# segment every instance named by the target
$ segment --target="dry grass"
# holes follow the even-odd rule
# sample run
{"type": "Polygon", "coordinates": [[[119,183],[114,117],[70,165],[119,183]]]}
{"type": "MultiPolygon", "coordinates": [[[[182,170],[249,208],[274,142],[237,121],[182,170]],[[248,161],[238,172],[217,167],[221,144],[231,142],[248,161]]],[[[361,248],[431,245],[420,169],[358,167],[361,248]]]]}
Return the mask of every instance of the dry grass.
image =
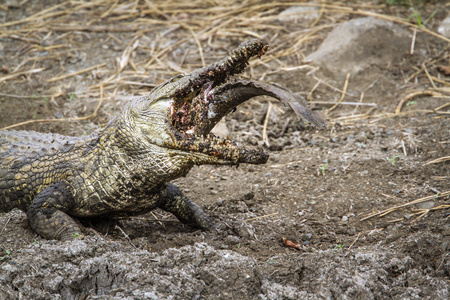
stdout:
{"type": "MultiPolygon", "coordinates": [[[[377,216],[382,217],[387,215],[395,211],[397,211],[413,205],[416,205],[425,202],[436,200],[443,197],[448,197],[450,194],[450,190],[445,192],[425,197],[418,199],[399,205],[395,206],[379,212],[371,214],[360,221],[364,221],[377,216]]],[[[446,204],[440,204],[428,209],[413,209],[411,215],[411,216],[415,215],[419,215],[418,218],[419,219],[423,217],[431,211],[435,210],[446,209],[450,208],[450,205],[446,204]]],[[[399,219],[393,220],[390,222],[394,222],[403,220],[406,218],[401,218],[399,219]]]]}
{"type": "MultiPolygon", "coordinates": [[[[301,3],[297,5],[311,7],[302,14],[316,13],[319,7],[319,15],[309,24],[302,24],[297,31],[288,30],[285,24],[277,20],[280,11],[294,4],[290,2],[245,1],[241,3],[234,1],[120,1],[116,0],[78,1],[69,0],[33,13],[26,17],[0,24],[0,38],[23,41],[23,47],[16,55],[24,60],[10,67],[7,74],[0,77],[0,84],[17,84],[39,72],[46,79],[50,86],[59,86],[79,75],[94,74],[90,89],[90,97],[100,98],[102,88],[107,99],[118,90],[125,90],[138,95],[142,86],[153,86],[159,82],[143,83],[150,73],[158,74],[157,78],[169,78],[180,72],[188,72],[195,68],[203,66],[213,60],[205,58],[204,48],[219,49],[230,49],[230,41],[240,41],[254,37],[262,38],[273,46],[261,60],[252,61],[250,74],[254,76],[254,69],[259,65],[270,66],[271,73],[302,68],[315,69],[304,60],[303,51],[324,37],[327,31],[350,16],[369,16],[398,23],[448,42],[449,39],[400,17],[382,14],[385,5],[343,3],[339,2],[323,3],[301,3]],[[121,49],[115,63],[100,62],[94,66],[79,66],[77,71],[65,71],[64,55],[78,47],[78,36],[100,31],[117,43],[121,49]],[[56,74],[39,66],[45,60],[60,65],[63,72],[56,74]],[[189,52],[177,61],[173,60],[173,52],[183,44],[189,52]],[[285,65],[280,59],[285,57],[293,57],[302,63],[294,67],[285,65]],[[82,23],[78,20],[91,20],[82,23]],[[138,52],[147,52],[139,56],[138,52]]],[[[412,91],[400,101],[394,113],[384,112],[373,114],[377,110],[370,106],[365,112],[331,118],[331,122],[348,124],[367,119],[374,121],[401,115],[402,106],[412,97],[427,95],[449,99],[450,82],[441,80],[429,72],[439,61],[423,62],[422,67],[409,80],[425,75],[432,87],[428,90],[412,91]]],[[[95,112],[86,117],[76,118],[32,120],[7,126],[11,128],[35,122],[72,121],[95,117],[95,112]]],[[[347,78],[343,90],[333,87],[342,96],[338,102],[332,102],[328,112],[335,110],[340,105],[352,105],[359,102],[343,102],[349,78],[347,78]]],[[[405,113],[427,113],[450,114],[442,107],[433,110],[409,111],[405,113]]],[[[50,96],[54,99],[62,94],[57,88],[50,96]]],[[[366,105],[361,97],[358,107],[362,108],[366,105]]],[[[267,75],[258,73],[262,80],[267,75]]],[[[9,9],[6,5],[0,9],[9,9]]]]}

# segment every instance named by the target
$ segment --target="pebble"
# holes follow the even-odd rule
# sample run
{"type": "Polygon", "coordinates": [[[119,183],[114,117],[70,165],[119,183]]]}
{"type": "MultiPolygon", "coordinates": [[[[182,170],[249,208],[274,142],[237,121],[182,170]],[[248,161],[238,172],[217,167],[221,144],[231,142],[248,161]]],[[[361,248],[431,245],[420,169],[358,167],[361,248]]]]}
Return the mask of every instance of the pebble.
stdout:
{"type": "Polygon", "coordinates": [[[240,238],[236,236],[232,235],[228,235],[225,240],[227,241],[225,242],[227,242],[234,245],[234,244],[238,244],[240,240],[240,238]]]}
{"type": "Polygon", "coordinates": [[[414,130],[410,128],[408,128],[404,130],[404,132],[410,134],[414,132],[414,130]]]}
{"type": "Polygon", "coordinates": [[[308,241],[312,239],[312,234],[310,233],[305,233],[307,234],[303,234],[301,238],[303,241],[308,241]]]}
{"type": "Polygon", "coordinates": [[[340,142],[339,141],[339,137],[334,137],[329,140],[334,143],[340,142]]]}
{"type": "Polygon", "coordinates": [[[442,35],[446,37],[450,37],[450,14],[448,14],[446,18],[442,21],[438,28],[438,32],[442,35]]]}
{"type": "Polygon", "coordinates": [[[320,11],[318,7],[298,6],[293,6],[286,9],[280,13],[277,19],[279,21],[289,23],[295,23],[309,21],[313,21],[319,17],[319,11],[320,11]]]}
{"type": "Polygon", "coordinates": [[[356,141],[360,142],[364,142],[367,138],[366,134],[364,133],[366,132],[363,132],[359,133],[356,137],[356,141]]]}
{"type": "Polygon", "coordinates": [[[422,202],[417,204],[417,206],[421,209],[430,209],[434,207],[435,203],[435,201],[431,200],[430,201],[422,202]]]}
{"type": "Polygon", "coordinates": [[[347,222],[348,221],[348,217],[347,216],[343,216],[342,218],[342,222],[347,222]]]}
{"type": "Polygon", "coordinates": [[[440,246],[440,247],[443,253],[444,252],[445,252],[449,250],[449,243],[447,242],[443,242],[440,246]]]}
{"type": "Polygon", "coordinates": [[[215,195],[219,194],[218,193],[218,191],[214,190],[210,190],[210,194],[215,195]]]}

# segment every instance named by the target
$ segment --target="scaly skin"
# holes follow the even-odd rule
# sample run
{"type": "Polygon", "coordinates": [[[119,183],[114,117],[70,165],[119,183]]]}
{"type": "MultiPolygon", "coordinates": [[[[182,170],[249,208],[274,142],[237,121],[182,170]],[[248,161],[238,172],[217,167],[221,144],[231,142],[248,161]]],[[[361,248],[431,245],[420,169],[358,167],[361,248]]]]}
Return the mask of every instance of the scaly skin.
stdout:
{"type": "Polygon", "coordinates": [[[252,40],[242,44],[224,59],[207,67],[195,71],[188,75],[175,77],[157,87],[147,96],[134,98],[105,128],[83,137],[71,137],[27,131],[0,131],[0,212],[5,212],[17,207],[26,212],[31,227],[44,238],[51,239],[70,240],[82,232],[72,217],[131,215],[142,214],[159,207],[174,214],[180,221],[202,229],[209,229],[212,223],[201,208],[184,196],[178,188],[168,182],[186,174],[195,165],[207,164],[228,165],[243,163],[263,164],[269,157],[263,150],[249,150],[238,146],[231,140],[218,138],[208,134],[216,123],[236,106],[252,97],[264,94],[277,98],[288,104],[298,113],[319,126],[325,125],[324,121],[309,110],[304,103],[298,103],[298,97],[291,92],[275,85],[249,80],[236,80],[229,82],[231,76],[242,72],[251,56],[262,56],[268,47],[259,40],[252,40]]]}

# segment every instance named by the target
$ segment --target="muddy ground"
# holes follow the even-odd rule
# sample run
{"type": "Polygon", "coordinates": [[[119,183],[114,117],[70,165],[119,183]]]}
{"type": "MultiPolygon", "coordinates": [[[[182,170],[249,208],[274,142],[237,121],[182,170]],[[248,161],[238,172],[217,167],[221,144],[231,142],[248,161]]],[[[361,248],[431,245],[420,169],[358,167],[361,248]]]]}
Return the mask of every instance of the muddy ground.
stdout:
{"type": "MultiPolygon", "coordinates": [[[[246,102],[225,120],[228,135],[242,145],[266,147],[272,155],[266,165],[230,167],[203,166],[192,169],[188,176],[174,181],[190,198],[203,207],[215,222],[215,231],[203,232],[181,224],[172,216],[159,210],[127,220],[83,220],[85,238],[67,242],[45,240],[32,231],[23,212],[16,210],[0,214],[0,299],[402,299],[444,299],[450,297],[450,198],[444,194],[450,190],[450,161],[430,162],[450,155],[450,125],[448,109],[435,110],[449,101],[450,77],[439,70],[449,65],[449,42],[418,29],[414,54],[385,50],[386,63],[373,64],[349,76],[345,87],[346,74],[332,73],[305,60],[338,24],[366,15],[350,13],[344,8],[357,8],[340,2],[335,8],[326,7],[313,18],[281,20],[278,16],[289,4],[272,5],[253,0],[244,5],[220,3],[213,7],[194,1],[177,3],[133,1],[51,2],[44,7],[40,1],[8,1],[0,6],[0,61],[3,73],[0,77],[0,128],[28,120],[53,119],[59,122],[35,122],[14,128],[72,135],[88,134],[101,127],[132,96],[148,93],[153,86],[181,72],[186,72],[202,66],[201,56],[207,64],[222,57],[245,39],[259,36],[271,43],[267,61],[253,61],[246,75],[284,85],[308,98],[315,110],[328,118],[329,128],[320,131],[303,123],[286,107],[265,97],[246,102]],[[429,201],[400,208],[382,216],[367,216],[432,195],[429,201]],[[97,115],[86,120],[66,122],[60,119],[90,116],[102,95],[104,99],[97,115]],[[360,106],[342,104],[330,110],[332,103],[341,99],[345,103],[363,102],[360,106]],[[282,238],[298,243],[298,249],[287,247],[282,238]],[[409,96],[398,114],[393,114],[402,98],[409,96]],[[267,120],[268,144],[263,141],[262,132],[267,120]],[[74,76],[64,76],[77,71],[84,71],[74,76]]],[[[434,31],[450,9],[443,0],[413,7],[364,1],[359,10],[407,20],[413,10],[431,18],[424,28],[434,31]]],[[[362,57],[376,55],[377,51],[361,42],[362,57]]],[[[398,24],[412,35],[414,27],[398,24]]]]}

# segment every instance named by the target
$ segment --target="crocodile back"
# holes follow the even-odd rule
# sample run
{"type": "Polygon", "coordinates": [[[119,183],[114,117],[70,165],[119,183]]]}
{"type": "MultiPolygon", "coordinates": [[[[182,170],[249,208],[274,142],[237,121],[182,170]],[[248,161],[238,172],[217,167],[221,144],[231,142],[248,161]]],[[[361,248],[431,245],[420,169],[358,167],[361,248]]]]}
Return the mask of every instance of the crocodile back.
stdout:
{"type": "Polygon", "coordinates": [[[69,137],[57,134],[42,133],[31,131],[0,131],[0,211],[8,211],[15,207],[25,210],[37,194],[51,184],[58,182],[70,176],[70,170],[69,165],[73,164],[73,160],[76,159],[76,151],[71,151],[81,143],[83,139],[78,137],[69,137]]]}

